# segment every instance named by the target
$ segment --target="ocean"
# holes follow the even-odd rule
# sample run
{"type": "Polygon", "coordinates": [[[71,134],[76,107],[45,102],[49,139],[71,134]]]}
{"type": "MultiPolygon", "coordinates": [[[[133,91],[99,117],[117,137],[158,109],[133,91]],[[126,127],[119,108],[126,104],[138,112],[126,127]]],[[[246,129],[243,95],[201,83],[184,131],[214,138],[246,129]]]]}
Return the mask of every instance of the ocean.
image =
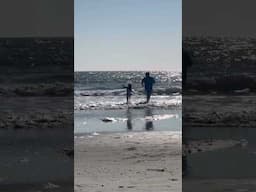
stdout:
{"type": "Polygon", "coordinates": [[[143,88],[141,85],[141,81],[145,74],[145,71],[133,72],[134,71],[124,72],[118,71],[110,72],[75,72],[74,108],[75,128],[75,134],[86,133],[95,133],[115,132],[138,131],[164,131],[168,130],[173,131],[181,131],[181,76],[181,72],[169,72],[165,71],[155,72],[151,72],[151,76],[155,78],[156,82],[154,86],[153,92],[150,103],[146,104],[143,104],[146,99],[143,88]],[[128,106],[126,103],[126,89],[122,87],[127,86],[128,82],[132,84],[132,88],[134,89],[134,93],[131,98],[131,102],[128,106]]]}

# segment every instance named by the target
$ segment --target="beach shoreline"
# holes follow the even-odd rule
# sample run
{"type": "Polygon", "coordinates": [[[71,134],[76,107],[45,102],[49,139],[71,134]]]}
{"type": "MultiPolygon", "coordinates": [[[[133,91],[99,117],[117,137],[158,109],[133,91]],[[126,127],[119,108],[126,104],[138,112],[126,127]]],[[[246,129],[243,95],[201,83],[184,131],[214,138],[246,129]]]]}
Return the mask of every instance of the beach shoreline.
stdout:
{"type": "Polygon", "coordinates": [[[50,190],[55,192],[60,191],[72,191],[73,185],[73,157],[68,154],[66,150],[72,150],[73,136],[66,133],[70,131],[70,128],[56,129],[52,128],[44,129],[45,130],[33,128],[35,129],[22,129],[18,130],[2,129],[0,133],[1,143],[0,141],[1,158],[0,167],[1,171],[0,176],[0,191],[19,191],[23,192],[36,191],[48,191],[50,190]]]}
{"type": "Polygon", "coordinates": [[[220,179],[216,178],[206,179],[198,178],[194,179],[190,179],[186,178],[187,179],[183,179],[183,183],[182,185],[183,191],[190,192],[203,192],[208,191],[206,192],[226,191],[245,191],[243,192],[250,191],[254,191],[256,186],[256,180],[253,178],[231,179],[233,178],[227,179],[220,179]]]}
{"type": "Polygon", "coordinates": [[[163,192],[172,191],[181,191],[181,132],[175,132],[165,131],[159,132],[155,131],[153,132],[131,132],[123,133],[103,134],[95,136],[86,135],[75,139],[75,191],[88,191],[92,192],[101,191],[107,192],[120,191],[143,191],[152,192],[159,191],[163,192]]]}

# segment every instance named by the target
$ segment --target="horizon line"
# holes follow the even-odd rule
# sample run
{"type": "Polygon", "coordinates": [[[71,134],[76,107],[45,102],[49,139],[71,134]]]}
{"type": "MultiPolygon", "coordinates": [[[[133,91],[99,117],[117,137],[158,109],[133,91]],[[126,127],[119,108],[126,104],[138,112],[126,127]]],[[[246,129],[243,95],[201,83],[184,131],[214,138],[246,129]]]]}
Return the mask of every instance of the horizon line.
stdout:
{"type": "Polygon", "coordinates": [[[143,72],[147,71],[152,72],[164,72],[162,71],[167,72],[183,72],[180,70],[181,71],[169,70],[85,70],[77,71],[79,70],[74,70],[74,72],[143,72]]]}

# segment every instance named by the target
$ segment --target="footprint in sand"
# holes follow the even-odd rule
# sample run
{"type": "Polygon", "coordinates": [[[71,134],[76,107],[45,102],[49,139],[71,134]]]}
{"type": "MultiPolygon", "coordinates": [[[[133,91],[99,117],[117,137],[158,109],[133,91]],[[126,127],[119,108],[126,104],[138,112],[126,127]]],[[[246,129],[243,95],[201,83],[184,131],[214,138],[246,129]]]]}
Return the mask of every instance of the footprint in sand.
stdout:
{"type": "Polygon", "coordinates": [[[126,148],[126,150],[131,151],[133,151],[137,149],[136,147],[128,147],[130,148],[126,148]]]}

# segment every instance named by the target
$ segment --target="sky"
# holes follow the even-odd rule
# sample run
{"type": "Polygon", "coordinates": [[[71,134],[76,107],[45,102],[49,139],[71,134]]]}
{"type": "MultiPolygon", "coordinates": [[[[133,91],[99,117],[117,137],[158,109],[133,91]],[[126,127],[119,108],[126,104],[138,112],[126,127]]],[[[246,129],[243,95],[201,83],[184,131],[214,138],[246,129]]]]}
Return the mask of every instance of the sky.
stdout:
{"type": "Polygon", "coordinates": [[[182,13],[181,0],[75,0],[75,71],[133,71],[142,70],[157,71],[161,70],[168,71],[181,71],[181,52],[182,24],[181,19],[182,13]]]}
{"type": "Polygon", "coordinates": [[[2,0],[0,7],[0,25],[1,23],[0,37],[74,37],[74,4],[73,0],[2,0]]]}
{"type": "Polygon", "coordinates": [[[255,23],[256,13],[255,8],[256,2],[252,0],[183,0],[182,4],[183,10],[182,9],[183,19],[183,34],[187,36],[190,35],[194,36],[197,35],[224,36],[245,37],[256,37],[256,27],[255,23]]]}

